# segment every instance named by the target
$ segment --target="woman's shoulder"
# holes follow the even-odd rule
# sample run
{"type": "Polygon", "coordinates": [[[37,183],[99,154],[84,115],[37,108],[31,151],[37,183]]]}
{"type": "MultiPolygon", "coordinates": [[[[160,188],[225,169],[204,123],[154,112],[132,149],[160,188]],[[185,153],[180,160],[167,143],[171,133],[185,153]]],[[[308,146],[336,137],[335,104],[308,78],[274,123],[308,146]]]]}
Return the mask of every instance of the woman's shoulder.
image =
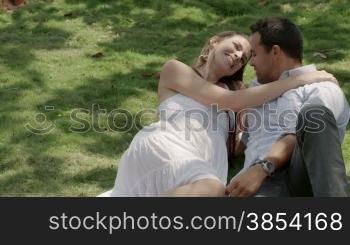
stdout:
{"type": "Polygon", "coordinates": [[[180,61],[175,59],[170,59],[172,60],[168,60],[163,66],[161,70],[161,75],[162,73],[171,74],[176,74],[180,72],[181,73],[186,70],[191,69],[191,67],[184,63],[180,61]]]}
{"type": "Polygon", "coordinates": [[[171,59],[166,62],[163,66],[160,71],[160,74],[158,88],[158,93],[159,101],[161,102],[166,99],[173,96],[178,93],[178,92],[171,88],[180,78],[182,72],[185,66],[187,66],[187,65],[175,59],[171,59]]]}
{"type": "Polygon", "coordinates": [[[184,63],[180,61],[174,59],[167,61],[163,66],[160,72],[159,86],[164,87],[175,90],[179,92],[178,87],[182,87],[186,84],[183,83],[188,83],[188,80],[193,78],[192,77],[194,72],[192,68],[184,63]]]}
{"type": "Polygon", "coordinates": [[[174,67],[181,66],[179,67],[183,66],[187,66],[188,68],[188,65],[176,59],[171,59],[169,60],[165,63],[163,67],[169,66],[174,67]]]}

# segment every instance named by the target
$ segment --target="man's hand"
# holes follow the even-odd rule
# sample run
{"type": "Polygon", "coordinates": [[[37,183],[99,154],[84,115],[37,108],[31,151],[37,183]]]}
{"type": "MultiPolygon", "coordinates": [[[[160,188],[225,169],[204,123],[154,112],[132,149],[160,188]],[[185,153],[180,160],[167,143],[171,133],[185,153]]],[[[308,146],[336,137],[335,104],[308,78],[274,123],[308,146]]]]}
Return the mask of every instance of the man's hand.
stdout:
{"type": "Polygon", "coordinates": [[[229,197],[248,197],[254,195],[259,189],[267,176],[266,172],[265,172],[260,164],[255,165],[249,168],[239,175],[232,178],[230,182],[226,188],[226,193],[227,193],[229,197]]]}

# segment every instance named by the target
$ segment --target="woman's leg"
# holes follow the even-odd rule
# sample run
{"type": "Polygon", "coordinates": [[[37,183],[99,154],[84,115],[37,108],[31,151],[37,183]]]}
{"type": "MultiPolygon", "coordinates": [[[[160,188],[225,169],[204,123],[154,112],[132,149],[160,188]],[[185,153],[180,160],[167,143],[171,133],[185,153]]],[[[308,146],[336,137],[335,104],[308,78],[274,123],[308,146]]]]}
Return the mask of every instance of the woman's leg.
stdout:
{"type": "Polygon", "coordinates": [[[225,187],[220,181],[213,179],[205,178],[207,179],[203,179],[193,182],[193,183],[182,186],[175,189],[162,194],[161,196],[168,197],[224,197],[225,195],[225,187]]]}

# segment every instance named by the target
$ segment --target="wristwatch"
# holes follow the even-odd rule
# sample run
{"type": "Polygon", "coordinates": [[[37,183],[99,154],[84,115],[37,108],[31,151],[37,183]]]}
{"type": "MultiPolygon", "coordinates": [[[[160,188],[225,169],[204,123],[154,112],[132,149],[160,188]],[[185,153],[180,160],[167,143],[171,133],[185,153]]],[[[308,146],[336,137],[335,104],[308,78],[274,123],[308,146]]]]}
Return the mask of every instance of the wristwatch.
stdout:
{"type": "Polygon", "coordinates": [[[259,161],[253,164],[252,166],[259,164],[261,164],[261,165],[263,169],[266,173],[267,175],[271,177],[275,173],[276,167],[274,163],[268,160],[259,160],[259,161]]]}

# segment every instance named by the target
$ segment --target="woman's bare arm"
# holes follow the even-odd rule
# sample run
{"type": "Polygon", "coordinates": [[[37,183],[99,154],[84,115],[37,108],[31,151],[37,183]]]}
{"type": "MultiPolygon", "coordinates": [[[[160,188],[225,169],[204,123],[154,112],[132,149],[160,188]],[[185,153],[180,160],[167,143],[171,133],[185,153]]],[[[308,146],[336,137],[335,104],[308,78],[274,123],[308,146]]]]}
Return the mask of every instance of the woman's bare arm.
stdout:
{"type": "Polygon", "coordinates": [[[247,108],[257,106],[274,99],[289,90],[303,85],[321,81],[333,81],[336,79],[330,74],[322,71],[307,73],[307,74],[289,78],[282,81],[277,81],[251,88],[234,91],[230,91],[210,83],[203,79],[194,72],[192,68],[185,64],[176,60],[171,60],[166,63],[161,70],[159,86],[161,88],[173,90],[185,95],[191,97],[204,104],[218,104],[219,107],[229,109],[236,111],[247,108]]]}

